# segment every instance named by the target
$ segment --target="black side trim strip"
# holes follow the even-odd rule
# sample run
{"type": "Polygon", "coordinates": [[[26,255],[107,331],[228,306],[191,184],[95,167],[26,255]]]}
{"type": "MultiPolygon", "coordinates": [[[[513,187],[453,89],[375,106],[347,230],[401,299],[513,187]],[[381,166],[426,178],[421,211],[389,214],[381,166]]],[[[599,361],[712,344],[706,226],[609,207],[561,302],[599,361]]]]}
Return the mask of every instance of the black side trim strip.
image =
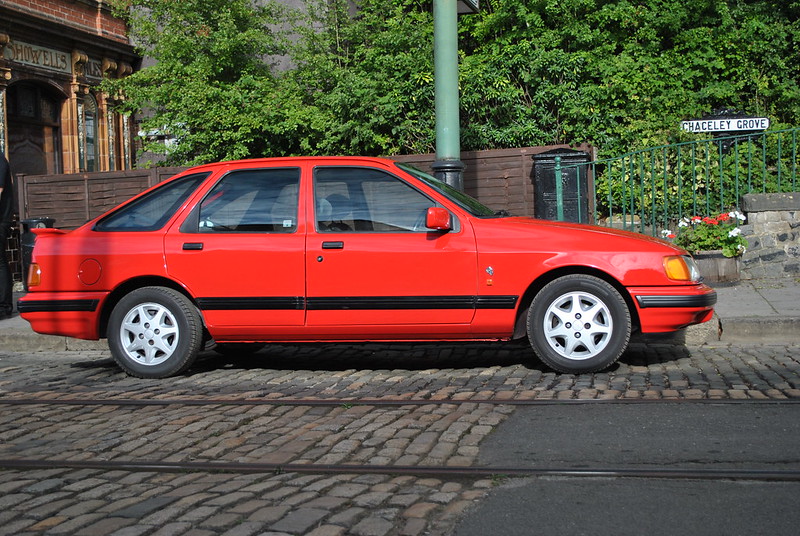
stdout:
{"type": "Polygon", "coordinates": [[[652,308],[656,307],[667,308],[692,308],[712,306],[717,303],[717,296],[716,291],[708,294],[700,295],[672,296],[635,296],[641,308],[652,308]]]}
{"type": "Polygon", "coordinates": [[[476,309],[515,309],[519,297],[510,295],[508,296],[478,296],[476,300],[476,309]]]}
{"type": "Polygon", "coordinates": [[[95,311],[99,304],[99,300],[93,299],[82,300],[78,299],[72,300],[19,300],[17,304],[18,312],[23,313],[48,312],[68,312],[72,311],[87,312],[95,311]]]}
{"type": "Polygon", "coordinates": [[[197,302],[200,310],[301,310],[305,308],[312,310],[405,310],[419,309],[423,310],[458,309],[515,309],[519,296],[368,296],[366,297],[311,297],[306,300],[302,297],[243,297],[239,298],[229,297],[197,298],[197,302]]]}
{"type": "Polygon", "coordinates": [[[197,298],[198,307],[202,310],[303,310],[305,305],[305,301],[303,297],[262,297],[226,298],[197,298]]]}
{"type": "Polygon", "coordinates": [[[309,310],[405,310],[416,309],[425,310],[448,309],[513,309],[516,305],[518,296],[389,296],[383,297],[375,296],[367,297],[309,297],[307,306],[309,310]]]}

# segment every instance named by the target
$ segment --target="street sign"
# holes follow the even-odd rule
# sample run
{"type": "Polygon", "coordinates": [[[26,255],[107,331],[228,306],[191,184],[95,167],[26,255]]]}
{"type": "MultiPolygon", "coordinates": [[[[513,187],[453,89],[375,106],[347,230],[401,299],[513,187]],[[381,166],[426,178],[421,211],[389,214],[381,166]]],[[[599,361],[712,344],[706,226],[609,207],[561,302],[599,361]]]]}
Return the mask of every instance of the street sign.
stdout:
{"type": "Polygon", "coordinates": [[[713,118],[694,120],[682,121],[681,126],[684,130],[694,133],[718,133],[742,131],[750,131],[765,130],[769,128],[771,119],[762,117],[733,117],[731,118],[713,118]]]}

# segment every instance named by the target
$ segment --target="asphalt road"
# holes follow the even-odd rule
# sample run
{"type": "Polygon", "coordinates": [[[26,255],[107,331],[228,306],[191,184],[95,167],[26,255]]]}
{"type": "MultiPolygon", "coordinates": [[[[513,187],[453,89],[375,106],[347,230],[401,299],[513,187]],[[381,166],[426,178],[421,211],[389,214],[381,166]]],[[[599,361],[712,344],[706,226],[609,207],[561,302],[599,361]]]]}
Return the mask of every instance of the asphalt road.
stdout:
{"type": "Polygon", "coordinates": [[[481,444],[480,464],[490,466],[512,466],[541,469],[558,468],[612,468],[645,470],[653,468],[723,470],[800,470],[800,404],[780,403],[663,403],[617,404],[598,403],[592,404],[552,405],[519,408],[481,444]]]}
{"type": "Polygon", "coordinates": [[[762,481],[763,475],[781,471],[800,471],[800,405],[773,403],[726,404],[696,403],[639,404],[577,404],[519,408],[482,443],[479,464],[494,467],[522,466],[540,470],[606,470],[624,475],[610,478],[583,476],[550,476],[507,480],[462,519],[455,532],[458,536],[497,534],[673,535],[796,534],[800,525],[800,510],[797,505],[800,482],[762,481]],[[639,475],[648,471],[664,471],[664,479],[639,475]],[[674,476],[672,472],[698,473],[696,478],[674,476]]]}
{"type": "Polygon", "coordinates": [[[516,480],[494,490],[462,519],[453,533],[457,536],[485,536],[491,534],[510,536],[558,535],[617,536],[665,535],[722,536],[745,535],[797,535],[800,518],[797,506],[800,484],[751,482],[641,479],[552,479],[516,480]]]}

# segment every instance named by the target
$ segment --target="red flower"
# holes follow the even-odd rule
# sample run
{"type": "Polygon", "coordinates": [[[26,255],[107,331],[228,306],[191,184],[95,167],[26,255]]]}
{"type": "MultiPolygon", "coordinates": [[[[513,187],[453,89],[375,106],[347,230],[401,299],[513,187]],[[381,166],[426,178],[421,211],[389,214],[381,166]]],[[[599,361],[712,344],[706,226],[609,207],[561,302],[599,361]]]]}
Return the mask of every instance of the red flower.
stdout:
{"type": "Polygon", "coordinates": [[[721,213],[717,218],[718,221],[723,222],[727,221],[731,219],[730,215],[727,213],[721,213]]]}
{"type": "Polygon", "coordinates": [[[702,221],[703,223],[711,225],[718,225],[719,222],[715,219],[710,217],[706,217],[702,219],[702,221]]]}

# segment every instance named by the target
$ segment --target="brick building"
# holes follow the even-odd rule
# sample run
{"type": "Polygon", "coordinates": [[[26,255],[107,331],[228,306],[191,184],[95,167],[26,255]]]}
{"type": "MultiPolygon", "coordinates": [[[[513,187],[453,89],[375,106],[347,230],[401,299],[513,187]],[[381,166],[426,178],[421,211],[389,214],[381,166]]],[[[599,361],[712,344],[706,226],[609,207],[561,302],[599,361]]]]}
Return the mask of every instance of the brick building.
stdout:
{"type": "Polygon", "coordinates": [[[52,174],[131,169],[133,162],[132,119],[109,111],[110,98],[96,88],[103,76],[120,77],[131,73],[140,62],[128,40],[125,23],[112,15],[108,0],[0,0],[0,149],[5,151],[16,174],[52,174]]]}

